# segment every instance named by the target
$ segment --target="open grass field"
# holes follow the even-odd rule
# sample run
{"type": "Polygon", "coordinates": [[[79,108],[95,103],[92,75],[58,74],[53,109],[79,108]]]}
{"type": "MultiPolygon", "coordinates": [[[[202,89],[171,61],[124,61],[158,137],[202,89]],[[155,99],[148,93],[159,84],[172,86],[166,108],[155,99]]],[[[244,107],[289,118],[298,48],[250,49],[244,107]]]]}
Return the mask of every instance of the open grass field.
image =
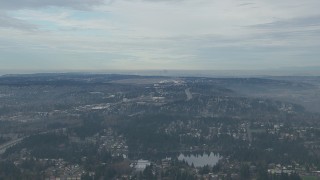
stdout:
{"type": "Polygon", "coordinates": [[[319,180],[320,178],[320,177],[314,176],[302,176],[302,179],[305,180],[319,180]]]}

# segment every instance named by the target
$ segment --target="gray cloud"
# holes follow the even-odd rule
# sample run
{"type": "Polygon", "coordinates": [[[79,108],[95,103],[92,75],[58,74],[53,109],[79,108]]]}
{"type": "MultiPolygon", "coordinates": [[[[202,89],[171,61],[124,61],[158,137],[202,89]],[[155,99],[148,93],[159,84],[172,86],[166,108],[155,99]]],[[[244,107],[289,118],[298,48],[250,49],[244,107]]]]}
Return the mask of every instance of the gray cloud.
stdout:
{"type": "Polygon", "coordinates": [[[237,6],[246,6],[255,5],[255,3],[242,3],[237,6]]]}
{"type": "Polygon", "coordinates": [[[316,16],[295,18],[284,20],[275,21],[270,23],[259,24],[248,27],[262,32],[256,37],[256,40],[260,40],[266,42],[273,42],[273,43],[277,42],[283,45],[285,44],[291,47],[300,46],[307,46],[311,47],[319,44],[320,26],[320,15],[316,16]]]}
{"type": "Polygon", "coordinates": [[[296,18],[292,19],[276,21],[269,23],[259,24],[251,26],[251,27],[265,29],[271,29],[275,28],[279,29],[286,28],[290,28],[309,27],[313,27],[320,26],[320,15],[316,15],[318,16],[306,17],[296,18]]]}
{"type": "Polygon", "coordinates": [[[88,9],[92,7],[93,6],[104,4],[104,0],[0,0],[0,9],[9,10],[23,9],[34,8],[40,8],[47,7],[51,6],[64,7],[79,9],[88,9]]]}
{"type": "Polygon", "coordinates": [[[259,1],[247,0],[214,1],[210,0],[69,0],[0,0],[0,39],[1,67],[27,67],[32,69],[34,65],[39,64],[36,68],[44,68],[63,67],[71,69],[76,65],[80,69],[89,67],[100,68],[104,65],[109,68],[151,68],[151,69],[176,67],[188,69],[214,68],[218,69],[275,67],[288,65],[297,66],[304,64],[310,66],[315,65],[319,66],[320,16],[317,10],[319,0],[310,0],[303,4],[298,0],[263,0],[259,1]],[[26,29],[37,31],[31,33],[21,32],[26,29]],[[8,14],[1,14],[1,10],[8,14]],[[52,9],[47,7],[56,7],[52,9]]]}
{"type": "Polygon", "coordinates": [[[9,16],[3,13],[0,13],[0,27],[3,28],[11,28],[23,30],[35,30],[38,28],[35,25],[31,24],[28,23],[22,20],[17,19],[9,16]]]}

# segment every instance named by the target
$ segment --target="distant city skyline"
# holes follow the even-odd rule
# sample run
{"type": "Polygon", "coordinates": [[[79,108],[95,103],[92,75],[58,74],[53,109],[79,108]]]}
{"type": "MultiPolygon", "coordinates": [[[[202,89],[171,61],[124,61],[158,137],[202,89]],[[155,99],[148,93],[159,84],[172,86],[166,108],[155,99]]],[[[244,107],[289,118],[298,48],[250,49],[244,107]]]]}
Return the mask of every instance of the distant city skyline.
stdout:
{"type": "Polygon", "coordinates": [[[293,0],[228,0],[224,1],[210,0],[64,0],[45,1],[41,0],[2,0],[0,4],[0,74],[27,72],[93,72],[153,70],[161,71],[166,70],[211,70],[219,72],[236,70],[240,75],[242,71],[250,71],[259,74],[276,74],[283,71],[283,75],[319,75],[320,69],[320,0],[307,0],[303,1],[293,0]]]}

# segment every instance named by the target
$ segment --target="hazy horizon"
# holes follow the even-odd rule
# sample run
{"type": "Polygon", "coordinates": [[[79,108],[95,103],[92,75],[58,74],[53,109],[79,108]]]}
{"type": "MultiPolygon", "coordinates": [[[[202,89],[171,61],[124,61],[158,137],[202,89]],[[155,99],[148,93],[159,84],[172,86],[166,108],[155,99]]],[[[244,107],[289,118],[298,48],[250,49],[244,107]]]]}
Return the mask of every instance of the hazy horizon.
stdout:
{"type": "Polygon", "coordinates": [[[150,69],[144,70],[140,69],[130,70],[112,69],[106,70],[88,70],[84,69],[80,70],[0,70],[0,76],[6,75],[23,74],[30,74],[63,73],[72,73],[95,74],[125,74],[130,75],[163,76],[190,76],[201,77],[199,76],[208,77],[252,77],[275,76],[320,76],[320,71],[317,71],[318,67],[307,67],[303,68],[284,68],[272,69],[250,70],[236,70],[238,69],[230,70],[192,70],[184,69],[186,70],[172,69],[150,69]]]}

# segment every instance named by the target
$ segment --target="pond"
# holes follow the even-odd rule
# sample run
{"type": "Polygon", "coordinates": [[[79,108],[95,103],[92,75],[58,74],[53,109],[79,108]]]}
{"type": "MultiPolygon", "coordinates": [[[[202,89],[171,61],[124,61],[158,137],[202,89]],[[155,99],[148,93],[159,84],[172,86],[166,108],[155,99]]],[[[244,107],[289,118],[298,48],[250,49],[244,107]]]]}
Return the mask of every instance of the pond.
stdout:
{"type": "Polygon", "coordinates": [[[178,156],[178,160],[187,162],[191,167],[192,163],[195,167],[203,167],[207,165],[211,166],[211,167],[217,164],[220,159],[222,158],[219,154],[215,154],[212,152],[209,154],[206,153],[200,154],[187,155],[181,154],[178,156]]]}

